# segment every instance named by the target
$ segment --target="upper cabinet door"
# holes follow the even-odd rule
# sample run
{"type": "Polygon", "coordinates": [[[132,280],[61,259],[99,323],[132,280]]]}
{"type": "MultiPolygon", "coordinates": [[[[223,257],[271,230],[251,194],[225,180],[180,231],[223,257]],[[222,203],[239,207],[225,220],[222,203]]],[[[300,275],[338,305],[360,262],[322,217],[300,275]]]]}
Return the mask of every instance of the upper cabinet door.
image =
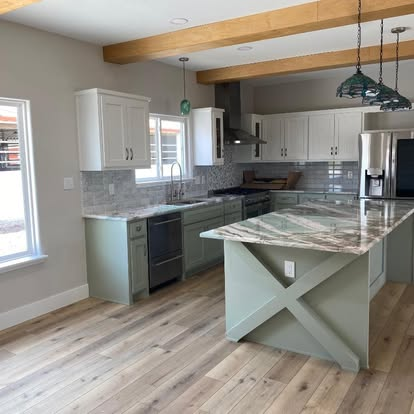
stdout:
{"type": "Polygon", "coordinates": [[[213,150],[214,152],[213,157],[214,161],[214,165],[224,165],[224,138],[223,117],[223,113],[218,111],[213,111],[213,115],[212,119],[213,125],[212,124],[213,132],[213,150]]]}
{"type": "Polygon", "coordinates": [[[101,108],[103,151],[104,168],[119,167],[126,167],[130,165],[130,146],[128,141],[127,126],[125,107],[125,99],[113,96],[102,95],[101,98],[101,108]]]}
{"type": "Polygon", "coordinates": [[[262,156],[262,161],[280,161],[284,160],[284,123],[282,118],[275,116],[265,116],[263,122],[263,139],[268,142],[264,146],[262,156]]]}
{"type": "Polygon", "coordinates": [[[336,160],[347,161],[359,161],[359,135],[362,130],[362,112],[350,112],[348,113],[343,113],[335,114],[335,136],[334,155],[336,160]]]}
{"type": "MultiPolygon", "coordinates": [[[[252,126],[251,133],[255,136],[262,139],[263,137],[262,128],[263,130],[263,118],[262,116],[252,115],[252,126]]],[[[257,144],[252,146],[252,160],[254,161],[258,161],[262,160],[262,153],[263,145],[259,144],[257,144]]]]}
{"type": "Polygon", "coordinates": [[[320,115],[311,115],[309,118],[309,160],[329,160],[333,159],[334,153],[335,122],[335,118],[334,114],[324,114],[320,115]]]}
{"type": "Polygon", "coordinates": [[[150,149],[150,142],[148,138],[149,134],[149,107],[148,102],[129,99],[125,99],[126,123],[127,142],[129,146],[129,154],[130,166],[138,168],[151,168],[150,149]]]}
{"type": "Polygon", "coordinates": [[[295,117],[284,118],[284,129],[285,145],[284,150],[285,160],[307,160],[308,156],[308,138],[309,116],[293,116],[295,117]]]}

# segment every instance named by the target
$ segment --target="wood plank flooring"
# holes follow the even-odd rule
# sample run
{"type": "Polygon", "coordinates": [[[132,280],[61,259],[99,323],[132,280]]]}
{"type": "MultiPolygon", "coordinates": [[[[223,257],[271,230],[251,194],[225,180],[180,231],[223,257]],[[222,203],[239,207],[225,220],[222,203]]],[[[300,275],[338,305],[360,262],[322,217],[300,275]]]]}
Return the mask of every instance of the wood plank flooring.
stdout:
{"type": "Polygon", "coordinates": [[[15,327],[0,332],[0,414],[29,413],[49,414],[86,413],[166,414],[215,413],[248,414],[271,413],[294,414],[381,414],[414,414],[414,286],[392,283],[387,283],[371,303],[370,330],[371,369],[356,374],[341,370],[336,364],[248,342],[232,343],[225,339],[224,308],[224,280],[222,267],[217,267],[185,282],[172,285],[129,307],[91,298],[61,309],[15,327]]]}

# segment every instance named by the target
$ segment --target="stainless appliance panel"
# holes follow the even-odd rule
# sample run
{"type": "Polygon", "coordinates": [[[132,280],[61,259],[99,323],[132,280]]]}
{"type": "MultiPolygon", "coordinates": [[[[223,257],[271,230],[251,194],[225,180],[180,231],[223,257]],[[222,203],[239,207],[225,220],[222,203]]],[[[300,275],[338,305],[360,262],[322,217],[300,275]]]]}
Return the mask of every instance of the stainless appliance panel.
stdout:
{"type": "Polygon", "coordinates": [[[172,213],[150,218],[148,221],[148,235],[149,257],[149,280],[150,290],[164,283],[181,277],[183,272],[183,260],[182,247],[183,243],[182,236],[182,224],[181,213],[172,213]]]}
{"type": "Polygon", "coordinates": [[[391,151],[392,133],[387,131],[360,135],[360,198],[391,198],[391,163],[390,165],[391,151]]]}
{"type": "Polygon", "coordinates": [[[393,133],[391,163],[391,198],[414,199],[414,131],[399,131],[393,133]]]}

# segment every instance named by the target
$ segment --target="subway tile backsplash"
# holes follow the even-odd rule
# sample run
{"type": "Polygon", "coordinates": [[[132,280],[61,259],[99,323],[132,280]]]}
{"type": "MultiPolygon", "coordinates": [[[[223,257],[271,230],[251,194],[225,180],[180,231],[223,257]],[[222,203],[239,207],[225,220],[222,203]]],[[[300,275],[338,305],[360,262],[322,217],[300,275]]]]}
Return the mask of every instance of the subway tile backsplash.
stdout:
{"type": "MultiPolygon", "coordinates": [[[[185,182],[185,197],[194,197],[206,195],[209,190],[238,186],[242,183],[243,170],[254,170],[257,177],[287,177],[288,171],[302,171],[303,175],[296,186],[297,190],[322,191],[344,191],[357,192],[358,186],[358,162],[304,162],[236,164],[232,162],[232,147],[226,146],[225,151],[225,166],[209,167],[195,167],[193,172],[194,180],[185,182]]],[[[82,207],[85,214],[124,209],[144,207],[150,205],[163,203],[169,199],[170,193],[170,186],[165,184],[149,186],[136,186],[134,171],[128,170],[92,172],[81,172],[82,207]],[[115,194],[111,195],[109,191],[109,184],[114,184],[115,194]]]]}

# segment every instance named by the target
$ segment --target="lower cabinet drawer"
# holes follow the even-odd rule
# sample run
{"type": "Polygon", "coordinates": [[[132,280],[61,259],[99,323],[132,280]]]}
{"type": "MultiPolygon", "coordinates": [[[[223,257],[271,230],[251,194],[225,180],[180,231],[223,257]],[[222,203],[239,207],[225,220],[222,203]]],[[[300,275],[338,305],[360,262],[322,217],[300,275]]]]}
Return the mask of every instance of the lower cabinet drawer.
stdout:
{"type": "Polygon", "coordinates": [[[273,202],[277,205],[281,204],[294,205],[298,203],[298,194],[296,193],[272,193],[272,202],[273,202]]]}
{"type": "Polygon", "coordinates": [[[161,260],[150,265],[150,288],[152,288],[170,280],[181,277],[183,273],[183,257],[180,253],[180,255],[174,257],[161,260]],[[164,276],[168,273],[169,277],[167,280],[164,276]]]}
{"type": "Polygon", "coordinates": [[[233,201],[229,201],[224,203],[224,213],[225,215],[232,214],[236,213],[241,212],[242,208],[242,204],[241,200],[235,200],[233,201]]]}
{"type": "Polygon", "coordinates": [[[241,212],[237,212],[239,213],[227,214],[225,216],[225,225],[227,225],[239,222],[243,220],[241,212]]]}

